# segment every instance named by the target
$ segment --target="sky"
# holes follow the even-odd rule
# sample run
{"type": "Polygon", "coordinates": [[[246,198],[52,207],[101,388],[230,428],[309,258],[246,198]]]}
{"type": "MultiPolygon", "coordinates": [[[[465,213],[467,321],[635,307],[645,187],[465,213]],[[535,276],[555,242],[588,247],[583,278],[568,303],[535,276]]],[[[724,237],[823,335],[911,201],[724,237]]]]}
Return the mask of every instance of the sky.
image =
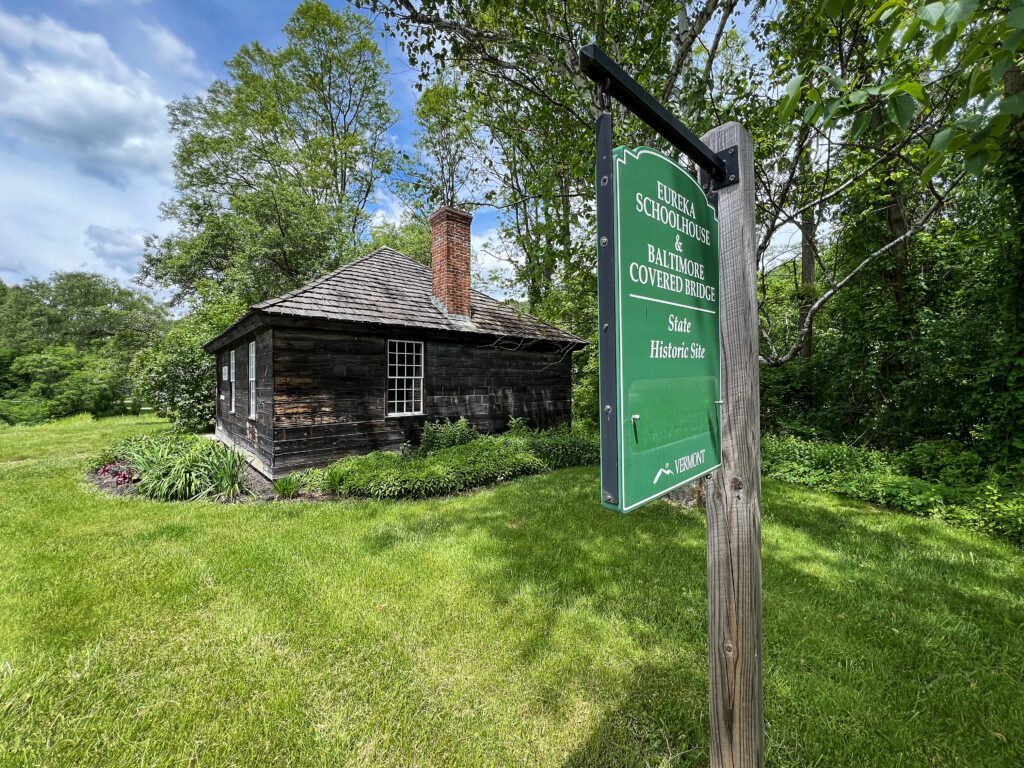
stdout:
{"type": "MultiPolygon", "coordinates": [[[[136,271],[146,234],[167,234],[172,226],[160,220],[159,205],[174,195],[171,159],[174,143],[167,126],[166,107],[171,100],[203,92],[213,79],[225,76],[224,63],[242,44],[256,40],[272,48],[283,43],[282,29],[297,2],[269,2],[262,0],[53,0],[30,2],[0,0],[0,279],[8,285],[61,270],[88,270],[108,275],[127,284],[136,271]]],[[[380,35],[378,42],[392,70],[392,105],[401,115],[391,138],[401,148],[412,144],[415,71],[410,68],[395,39],[380,35]]],[[[484,242],[494,237],[495,213],[485,210],[476,213],[473,228],[476,256],[482,256],[484,242]]],[[[402,207],[384,192],[374,205],[379,217],[396,219],[402,207]]],[[[486,258],[476,268],[487,269],[486,258]]]]}

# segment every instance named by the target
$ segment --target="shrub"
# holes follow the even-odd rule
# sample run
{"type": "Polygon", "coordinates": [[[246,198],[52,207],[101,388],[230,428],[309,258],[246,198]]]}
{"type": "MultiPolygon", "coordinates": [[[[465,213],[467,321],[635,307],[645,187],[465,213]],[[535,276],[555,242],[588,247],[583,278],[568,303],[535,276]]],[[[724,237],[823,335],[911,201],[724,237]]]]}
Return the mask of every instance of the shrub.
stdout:
{"type": "Polygon", "coordinates": [[[323,494],[328,492],[325,480],[326,469],[312,468],[298,473],[301,480],[301,489],[308,493],[323,494]]]}
{"type": "Polygon", "coordinates": [[[163,501],[207,498],[234,499],[243,493],[244,460],[240,453],[220,443],[195,435],[182,435],[165,432],[154,435],[138,436],[121,441],[105,450],[91,464],[103,466],[116,463],[130,467],[139,478],[135,488],[139,494],[163,501]]]}
{"type": "Polygon", "coordinates": [[[476,486],[508,480],[519,476],[543,471],[547,468],[543,461],[532,453],[522,441],[493,438],[479,438],[471,442],[435,450],[412,458],[405,458],[394,452],[375,452],[367,455],[348,458],[331,465],[325,472],[325,485],[330,492],[343,495],[382,499],[421,498],[451,494],[476,486]]]}
{"type": "Polygon", "coordinates": [[[883,452],[837,444],[802,440],[798,438],[766,435],[762,437],[762,467],[766,476],[841,494],[920,516],[932,516],[960,526],[990,532],[1018,543],[1024,543],[1024,492],[1014,488],[1014,476],[1001,477],[1002,483],[975,484],[984,475],[978,455],[948,443],[922,443],[901,456],[892,456],[883,452]]]}
{"type": "Polygon", "coordinates": [[[138,353],[131,364],[130,373],[135,394],[144,401],[152,405],[159,416],[168,418],[177,430],[184,432],[210,431],[214,425],[216,377],[216,367],[202,347],[205,342],[219,334],[246,312],[246,305],[221,293],[213,284],[199,285],[199,296],[190,313],[172,323],[167,332],[138,353]]]}
{"type": "Polygon", "coordinates": [[[302,487],[303,478],[302,474],[293,472],[274,481],[273,486],[277,495],[283,498],[293,498],[298,495],[302,487]]]}
{"type": "Polygon", "coordinates": [[[102,449],[89,460],[89,469],[96,470],[108,465],[120,463],[131,464],[130,457],[142,451],[150,442],[175,439],[167,432],[157,432],[146,435],[136,435],[115,442],[102,449]]]}
{"type": "Polygon", "coordinates": [[[425,423],[420,442],[420,451],[425,454],[438,450],[466,444],[480,437],[479,431],[464,416],[454,422],[448,420],[425,423]]]}
{"type": "MultiPolygon", "coordinates": [[[[600,460],[600,445],[598,436],[575,431],[566,426],[543,431],[527,432],[525,438],[530,451],[544,462],[551,469],[598,464],[600,460]]],[[[517,435],[521,433],[514,432],[510,434],[517,435]]]]}
{"type": "Polygon", "coordinates": [[[507,428],[507,432],[511,434],[523,434],[529,432],[530,430],[528,419],[524,417],[511,417],[508,422],[507,428]]]}
{"type": "Polygon", "coordinates": [[[986,485],[979,505],[981,512],[981,527],[993,533],[1005,537],[1018,544],[1024,544],[1024,492],[1016,492],[1006,493],[994,485],[986,485]]]}
{"type": "Polygon", "coordinates": [[[975,452],[950,441],[922,441],[913,446],[900,456],[900,466],[906,474],[926,480],[943,483],[950,486],[978,484],[986,478],[981,457],[975,452]]]}

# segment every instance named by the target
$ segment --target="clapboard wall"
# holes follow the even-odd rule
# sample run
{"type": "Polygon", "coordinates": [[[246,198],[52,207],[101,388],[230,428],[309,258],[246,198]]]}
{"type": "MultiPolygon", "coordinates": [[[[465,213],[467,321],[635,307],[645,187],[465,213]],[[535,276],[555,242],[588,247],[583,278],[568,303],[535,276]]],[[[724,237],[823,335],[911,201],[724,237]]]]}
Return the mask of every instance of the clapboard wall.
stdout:
{"type": "Polygon", "coordinates": [[[231,443],[251,454],[255,461],[255,466],[266,474],[270,474],[274,459],[273,440],[273,397],[274,375],[273,352],[273,329],[266,328],[242,337],[231,346],[217,353],[217,363],[216,434],[222,441],[231,443]],[[257,398],[256,419],[249,419],[248,346],[250,341],[256,341],[256,384],[257,398]],[[230,408],[230,381],[223,378],[222,373],[224,367],[229,366],[230,352],[233,348],[236,355],[236,391],[234,412],[230,408]]]}
{"type": "Polygon", "coordinates": [[[297,328],[273,328],[272,437],[273,441],[272,474],[276,477],[295,469],[325,465],[342,456],[382,449],[396,449],[406,442],[418,443],[424,421],[465,416],[484,433],[504,430],[510,417],[525,417],[535,427],[551,427],[571,418],[571,354],[567,349],[545,344],[502,344],[492,341],[457,341],[405,330],[390,335],[370,335],[297,328]],[[387,338],[424,341],[424,415],[392,417],[386,416],[387,338]]]}

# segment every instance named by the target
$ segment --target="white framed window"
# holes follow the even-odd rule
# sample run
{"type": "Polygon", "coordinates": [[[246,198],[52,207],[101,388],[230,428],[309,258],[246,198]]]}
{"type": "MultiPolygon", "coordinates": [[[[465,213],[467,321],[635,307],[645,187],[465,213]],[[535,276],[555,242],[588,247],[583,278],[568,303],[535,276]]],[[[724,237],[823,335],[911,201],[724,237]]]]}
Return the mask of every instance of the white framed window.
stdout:
{"type": "Polygon", "coordinates": [[[234,349],[229,352],[229,371],[230,409],[229,407],[230,412],[234,412],[236,403],[236,354],[234,349]]]}
{"type": "Polygon", "coordinates": [[[249,396],[248,415],[250,419],[256,419],[256,343],[253,341],[248,343],[248,392],[249,396]]]}
{"type": "Polygon", "coordinates": [[[387,340],[387,416],[420,415],[423,411],[423,374],[424,370],[423,343],[417,341],[387,340]]]}

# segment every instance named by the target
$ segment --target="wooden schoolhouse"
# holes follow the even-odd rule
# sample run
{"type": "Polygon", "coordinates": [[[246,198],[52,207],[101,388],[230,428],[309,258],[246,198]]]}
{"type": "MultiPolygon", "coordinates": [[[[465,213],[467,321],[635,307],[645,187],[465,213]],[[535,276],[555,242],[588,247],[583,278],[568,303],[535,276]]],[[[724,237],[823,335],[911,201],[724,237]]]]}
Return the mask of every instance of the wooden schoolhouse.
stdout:
{"type": "Polygon", "coordinates": [[[217,359],[216,437],[243,452],[256,470],[273,479],[295,470],[325,465],[339,457],[418,442],[424,422],[464,416],[483,432],[503,431],[511,417],[523,417],[534,427],[549,427],[568,421],[571,413],[571,353],[586,345],[581,338],[544,323],[470,287],[471,246],[470,239],[471,214],[446,206],[431,215],[432,261],[430,268],[392,249],[383,247],[287,294],[253,305],[246,315],[203,347],[217,359]]]}

